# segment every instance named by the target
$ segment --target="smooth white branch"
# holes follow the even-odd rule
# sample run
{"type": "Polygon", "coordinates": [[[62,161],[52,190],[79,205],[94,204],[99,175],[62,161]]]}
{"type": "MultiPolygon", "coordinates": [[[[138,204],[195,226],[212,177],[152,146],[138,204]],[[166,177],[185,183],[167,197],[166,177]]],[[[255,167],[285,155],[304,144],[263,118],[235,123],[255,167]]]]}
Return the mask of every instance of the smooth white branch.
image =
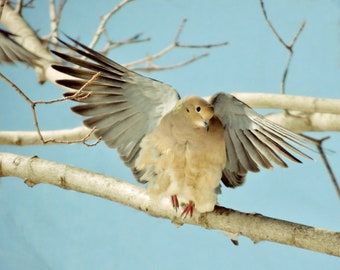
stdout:
{"type": "Polygon", "coordinates": [[[238,235],[243,235],[252,239],[255,243],[265,240],[302,248],[336,256],[340,256],[340,232],[334,232],[281,220],[263,216],[259,214],[242,213],[234,210],[216,206],[213,212],[201,214],[194,212],[192,218],[188,217],[184,220],[173,210],[170,201],[164,200],[160,202],[152,201],[148,195],[145,189],[121,180],[116,179],[59,163],[43,160],[37,157],[28,157],[7,153],[0,153],[0,176],[14,176],[23,179],[26,184],[31,187],[40,183],[44,183],[54,185],[59,187],[93,195],[117,202],[148,214],[152,216],[168,219],[177,224],[182,224],[186,223],[199,226],[209,229],[225,231],[238,235]]]}

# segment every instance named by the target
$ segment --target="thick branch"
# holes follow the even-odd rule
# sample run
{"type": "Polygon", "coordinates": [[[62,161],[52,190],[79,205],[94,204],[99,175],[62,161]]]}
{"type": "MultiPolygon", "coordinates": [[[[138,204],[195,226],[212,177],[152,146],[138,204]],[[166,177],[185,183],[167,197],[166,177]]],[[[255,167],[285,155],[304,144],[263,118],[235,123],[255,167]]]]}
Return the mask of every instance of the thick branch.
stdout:
{"type": "Polygon", "coordinates": [[[288,129],[297,133],[312,131],[340,131],[340,114],[318,113],[308,113],[306,114],[298,112],[293,112],[287,113],[283,112],[283,113],[272,114],[266,115],[266,118],[288,129]]]}
{"type": "Polygon", "coordinates": [[[173,209],[169,201],[165,200],[159,202],[151,201],[145,189],[126,182],[91,172],[65,165],[40,159],[37,157],[27,157],[6,153],[0,153],[0,176],[15,176],[23,179],[26,184],[30,186],[41,183],[51,184],[59,187],[93,195],[117,202],[131,207],[144,212],[152,216],[168,219],[177,224],[182,224],[186,223],[203,227],[209,229],[213,229],[225,231],[249,237],[255,242],[266,240],[307,249],[316,251],[336,256],[340,256],[340,233],[271,218],[256,214],[242,213],[234,210],[221,207],[217,207],[213,212],[201,214],[195,212],[192,218],[181,219],[173,209]]]}
{"type": "Polygon", "coordinates": [[[269,108],[290,110],[304,112],[309,113],[313,113],[317,112],[321,113],[340,114],[340,99],[318,98],[314,97],[302,96],[287,95],[279,94],[257,93],[231,93],[236,97],[244,102],[250,106],[254,108],[269,108]]]}

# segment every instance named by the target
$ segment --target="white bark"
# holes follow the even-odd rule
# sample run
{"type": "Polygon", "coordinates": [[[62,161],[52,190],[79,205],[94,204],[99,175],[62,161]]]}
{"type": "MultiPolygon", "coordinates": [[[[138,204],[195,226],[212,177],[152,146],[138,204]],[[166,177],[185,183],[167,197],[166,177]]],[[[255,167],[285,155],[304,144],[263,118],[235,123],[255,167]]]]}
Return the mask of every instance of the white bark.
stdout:
{"type": "Polygon", "coordinates": [[[279,94],[257,93],[232,93],[234,96],[248,104],[250,106],[256,108],[272,108],[290,110],[303,112],[308,113],[313,113],[320,112],[318,113],[340,114],[340,99],[318,98],[314,97],[302,96],[287,95],[279,94]]]}
{"type": "Polygon", "coordinates": [[[239,212],[234,210],[217,206],[213,212],[201,214],[194,212],[192,218],[188,217],[184,220],[175,212],[170,203],[170,201],[164,200],[160,202],[151,201],[145,189],[123,181],[81,169],[40,159],[37,157],[28,157],[5,153],[0,153],[0,176],[15,176],[23,179],[26,184],[32,187],[37,184],[44,183],[93,195],[120,203],[141,211],[155,217],[159,217],[171,220],[174,224],[182,224],[186,223],[199,226],[209,229],[225,231],[238,235],[243,235],[252,239],[255,243],[265,240],[307,249],[336,256],[340,256],[340,232],[334,232],[259,215],[239,212]]]}
{"type": "MultiPolygon", "coordinates": [[[[0,145],[15,145],[19,146],[32,145],[42,145],[43,143],[40,138],[37,131],[0,131],[0,145]]],[[[55,141],[67,143],[80,140],[90,134],[91,130],[84,126],[80,126],[72,129],[58,130],[46,131],[42,131],[41,133],[45,141],[53,140],[47,144],[55,144],[54,140],[55,141]]],[[[95,139],[93,133],[87,140],[95,139]]]]}

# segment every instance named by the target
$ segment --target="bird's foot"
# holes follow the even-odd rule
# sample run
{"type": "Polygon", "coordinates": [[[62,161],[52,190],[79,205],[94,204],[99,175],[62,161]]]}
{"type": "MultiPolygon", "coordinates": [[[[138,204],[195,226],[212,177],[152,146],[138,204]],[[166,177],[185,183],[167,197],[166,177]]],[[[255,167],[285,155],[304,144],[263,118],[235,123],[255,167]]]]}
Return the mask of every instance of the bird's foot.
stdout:
{"type": "Polygon", "coordinates": [[[178,199],[176,195],[172,195],[171,198],[172,205],[173,207],[176,211],[176,213],[179,207],[179,204],[178,199]]]}
{"type": "Polygon", "coordinates": [[[194,202],[190,200],[189,202],[183,211],[181,215],[181,217],[182,217],[185,219],[189,213],[190,217],[192,217],[192,216],[195,206],[194,202]]]}

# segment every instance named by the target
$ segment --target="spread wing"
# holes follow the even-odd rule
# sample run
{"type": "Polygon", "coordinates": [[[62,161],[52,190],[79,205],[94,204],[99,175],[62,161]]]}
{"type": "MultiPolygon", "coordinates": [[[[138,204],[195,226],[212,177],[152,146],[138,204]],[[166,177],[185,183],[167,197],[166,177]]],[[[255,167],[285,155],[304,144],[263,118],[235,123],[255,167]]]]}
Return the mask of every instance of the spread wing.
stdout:
{"type": "Polygon", "coordinates": [[[229,187],[235,187],[240,185],[244,182],[247,171],[258,172],[260,167],[271,169],[273,163],[286,168],[288,166],[282,158],[283,156],[295,162],[302,163],[291,152],[310,159],[311,158],[289,143],[312,149],[313,141],[292,132],[270,121],[233,96],[225,93],[219,93],[211,97],[210,101],[214,106],[215,115],[220,119],[224,128],[224,137],[226,146],[227,160],[223,173],[222,180],[225,185],[229,187]]]}
{"type": "MultiPolygon", "coordinates": [[[[143,76],[129,70],[99,53],[74,40],[79,49],[60,40],[65,45],[72,50],[85,57],[90,60],[85,60],[65,54],[53,51],[53,53],[65,60],[79,66],[80,67],[69,67],[53,65],[54,69],[74,77],[75,79],[58,80],[57,83],[72,89],[77,90],[81,88],[91,77],[100,71],[99,77],[85,88],[83,92],[85,94],[90,93],[89,97],[78,101],[84,104],[72,108],[73,111],[85,117],[84,124],[90,128],[96,128],[95,135],[102,138],[109,147],[116,148],[124,162],[128,166],[133,170],[135,161],[140,150],[139,144],[145,135],[153,131],[157,126],[163,116],[173,108],[179,99],[179,96],[175,89],[169,85],[143,76]]],[[[139,172],[134,171],[136,178],[139,179],[139,172]]],[[[66,93],[67,96],[73,93],[66,93]]]]}

